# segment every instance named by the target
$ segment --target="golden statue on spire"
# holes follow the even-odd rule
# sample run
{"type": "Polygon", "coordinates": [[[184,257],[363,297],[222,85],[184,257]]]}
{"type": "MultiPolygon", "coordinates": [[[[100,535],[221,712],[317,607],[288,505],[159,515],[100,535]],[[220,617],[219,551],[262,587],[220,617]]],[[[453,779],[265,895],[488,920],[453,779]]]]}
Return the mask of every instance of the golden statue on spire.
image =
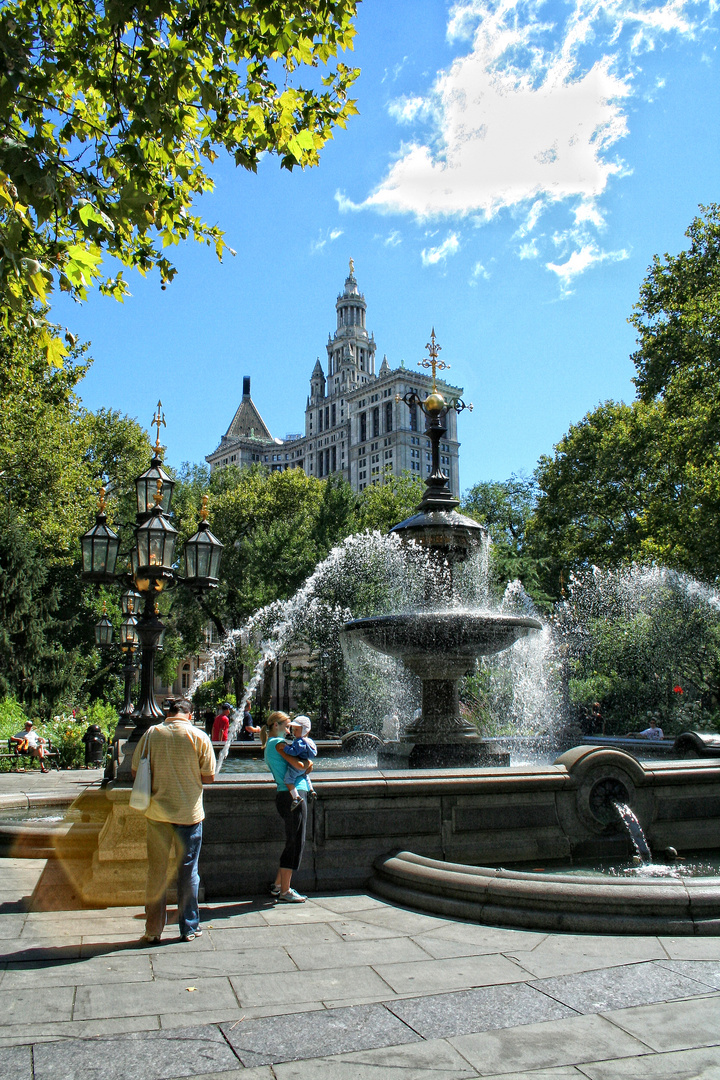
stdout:
{"type": "Polygon", "coordinates": [[[354,274],[354,259],[351,257],[349,260],[349,266],[350,276],[352,277],[354,274]]]}

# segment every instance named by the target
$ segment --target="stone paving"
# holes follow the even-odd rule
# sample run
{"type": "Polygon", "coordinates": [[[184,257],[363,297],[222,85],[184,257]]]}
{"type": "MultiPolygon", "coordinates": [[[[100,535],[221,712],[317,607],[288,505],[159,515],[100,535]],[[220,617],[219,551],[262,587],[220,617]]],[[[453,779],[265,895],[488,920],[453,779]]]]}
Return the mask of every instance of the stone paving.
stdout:
{"type": "MultiPolygon", "coordinates": [[[[364,894],[314,895],[303,905],[277,905],[269,898],[240,898],[203,905],[204,936],[190,943],[180,943],[176,926],[169,925],[159,946],[142,948],[143,917],[138,908],[29,912],[27,901],[45,865],[41,860],[5,859],[0,864],[0,1076],[4,1080],[171,1080],[178,1077],[212,1080],[440,1080],[501,1076],[508,1080],[720,1080],[720,938],[617,937],[551,934],[493,928],[409,911],[364,894]]],[[[64,775],[63,785],[88,783],[93,774],[64,775]]],[[[28,790],[21,778],[2,790],[28,790]]]]}
{"type": "Polygon", "coordinates": [[[650,1080],[720,1078],[720,939],[560,935],[498,929],[415,913],[362,894],[312,896],[304,906],[276,905],[269,897],[212,903],[203,906],[204,935],[184,944],[171,924],[158,947],[139,946],[143,915],[136,908],[28,913],[25,904],[45,864],[39,860],[3,859],[0,888],[0,1075],[5,1080],[63,1080],[194,1077],[198,1080],[415,1080],[451,1080],[481,1076],[546,1080],[650,1080]]]}

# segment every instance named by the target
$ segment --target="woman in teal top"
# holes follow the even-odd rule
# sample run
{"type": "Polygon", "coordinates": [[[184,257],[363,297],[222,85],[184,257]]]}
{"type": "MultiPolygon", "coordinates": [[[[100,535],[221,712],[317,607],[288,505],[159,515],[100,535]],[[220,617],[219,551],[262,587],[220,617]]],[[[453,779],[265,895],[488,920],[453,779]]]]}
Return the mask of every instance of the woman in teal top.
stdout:
{"type": "Polygon", "coordinates": [[[261,734],[261,742],[264,748],[264,758],[276,782],[276,807],[285,824],[286,842],[280,857],[279,868],[275,881],[270,887],[270,891],[280,902],[301,903],[307,899],[291,887],[292,873],[300,867],[304,847],[306,830],[308,785],[305,776],[299,778],[295,786],[301,800],[300,805],[292,810],[292,797],[284,780],[287,765],[300,769],[311,768],[313,764],[290,756],[283,750],[289,717],[285,713],[275,712],[268,717],[267,726],[263,727],[261,734]]]}

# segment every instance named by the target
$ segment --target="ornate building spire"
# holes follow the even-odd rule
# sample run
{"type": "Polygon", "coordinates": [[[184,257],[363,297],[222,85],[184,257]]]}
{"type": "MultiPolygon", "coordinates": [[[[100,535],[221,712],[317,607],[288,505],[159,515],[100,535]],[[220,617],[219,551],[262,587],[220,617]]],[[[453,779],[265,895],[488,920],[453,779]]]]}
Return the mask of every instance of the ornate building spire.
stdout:
{"type": "Polygon", "coordinates": [[[349,258],[349,272],[344,284],[344,289],[336,301],[336,327],[334,335],[327,343],[328,361],[328,378],[332,380],[332,388],[339,391],[343,382],[347,387],[359,385],[375,377],[375,342],[366,329],[366,315],[367,305],[363,294],[358,291],[354,260],[349,258]]]}

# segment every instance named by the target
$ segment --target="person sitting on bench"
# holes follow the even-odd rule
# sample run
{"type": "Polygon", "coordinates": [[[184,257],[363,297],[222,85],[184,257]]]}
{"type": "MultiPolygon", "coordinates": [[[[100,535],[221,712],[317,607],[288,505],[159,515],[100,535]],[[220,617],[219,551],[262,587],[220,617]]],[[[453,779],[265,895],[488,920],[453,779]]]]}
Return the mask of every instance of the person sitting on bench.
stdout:
{"type": "Polygon", "coordinates": [[[45,766],[45,761],[48,740],[38,734],[33,728],[33,720],[27,720],[23,731],[11,736],[9,740],[16,754],[26,754],[33,758],[39,758],[41,770],[44,774],[49,771],[45,766]]]}

